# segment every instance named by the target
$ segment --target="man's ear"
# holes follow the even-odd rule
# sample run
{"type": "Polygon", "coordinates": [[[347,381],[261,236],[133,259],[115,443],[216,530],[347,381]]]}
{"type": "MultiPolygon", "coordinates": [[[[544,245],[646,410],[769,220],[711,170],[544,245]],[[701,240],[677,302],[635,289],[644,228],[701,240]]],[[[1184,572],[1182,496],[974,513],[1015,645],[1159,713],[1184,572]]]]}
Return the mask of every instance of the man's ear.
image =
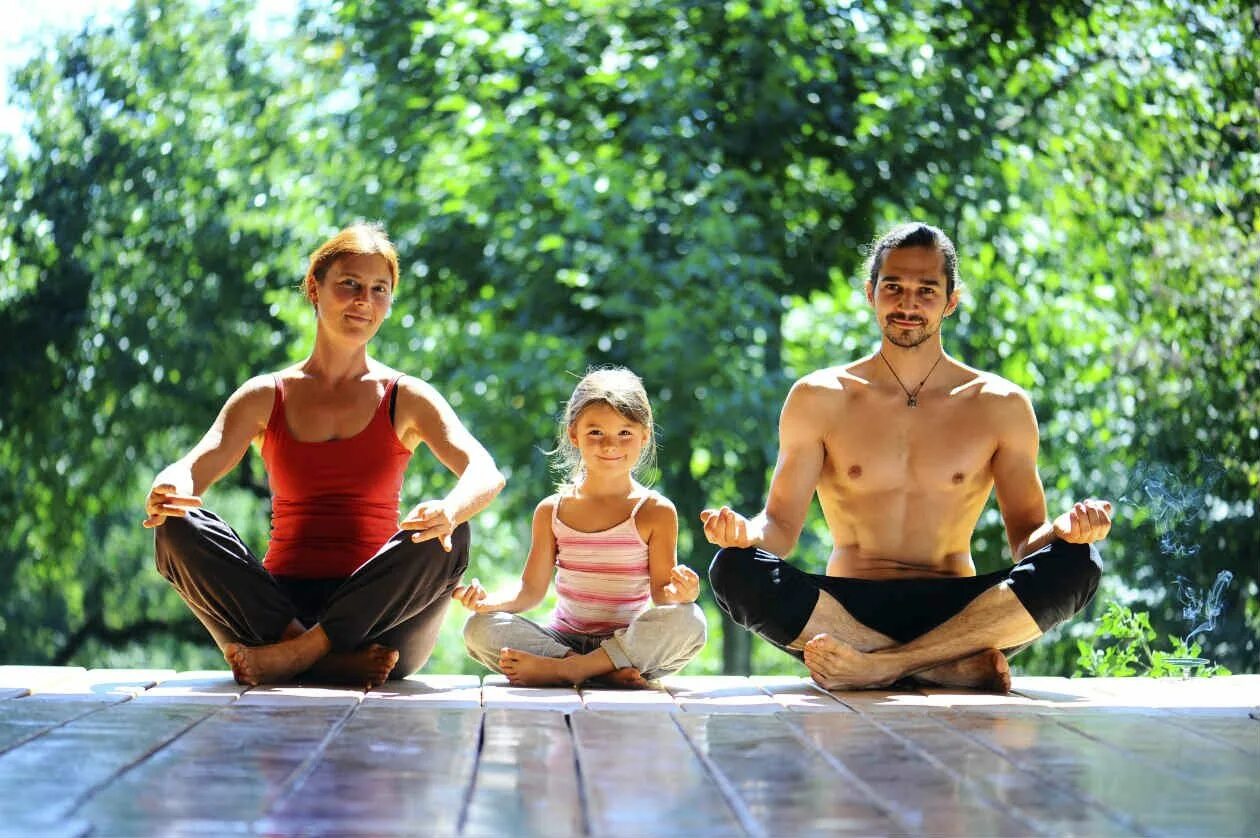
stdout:
{"type": "Polygon", "coordinates": [[[318,306],[318,285],[313,276],[308,275],[304,281],[304,290],[309,302],[314,306],[318,306]]]}
{"type": "Polygon", "coordinates": [[[864,282],[866,297],[869,303],[874,304],[874,295],[875,283],[868,279],[864,282]]]}
{"type": "Polygon", "coordinates": [[[961,299],[961,286],[956,285],[948,300],[944,315],[946,317],[951,316],[959,306],[961,299]]]}

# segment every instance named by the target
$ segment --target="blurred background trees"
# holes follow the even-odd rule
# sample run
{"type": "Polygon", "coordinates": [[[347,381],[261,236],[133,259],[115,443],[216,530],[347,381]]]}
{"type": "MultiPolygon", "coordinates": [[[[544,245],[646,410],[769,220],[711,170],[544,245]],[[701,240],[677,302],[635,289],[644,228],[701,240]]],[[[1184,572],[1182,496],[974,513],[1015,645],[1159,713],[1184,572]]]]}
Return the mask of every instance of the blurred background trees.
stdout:
{"type": "MultiPolygon", "coordinates": [[[[309,250],[355,217],[383,220],[399,245],[404,269],[392,317],[373,346],[380,359],[435,382],[510,475],[508,491],[476,523],[473,571],[490,584],[517,575],[527,546],[529,511],[553,483],[546,461],[561,404],[588,364],[625,363],[645,377],[661,424],[658,487],[678,504],[683,522],[680,557],[702,570],[710,556],[695,514],[707,503],[759,509],[776,452],[776,414],[794,377],[868,352],[879,338],[859,291],[863,244],[895,221],[915,216],[941,225],[958,241],[967,300],[946,331],[946,348],[967,363],[997,371],[1030,390],[1043,429],[1042,473],[1053,512],[1083,493],[1116,498],[1120,520],[1106,549],[1110,573],[1091,614],[1015,659],[1019,672],[1067,673],[1107,600],[1145,609],[1163,635],[1189,633],[1172,582],[1207,588],[1222,568],[1236,573],[1217,631],[1202,639],[1209,656],[1239,671],[1257,669],[1260,448],[1258,265],[1257,21],[1230,3],[1049,3],[1022,10],[982,3],[793,2],[354,2],[300,8],[285,27],[251,27],[251,3],[138,2],[120,19],[58,38],[17,73],[11,94],[29,120],[0,150],[0,510],[0,657],[9,662],[217,666],[200,628],[153,570],[139,505],[153,474],[198,439],[228,393],[249,375],[303,357],[313,324],[296,288],[309,250]]],[[[261,553],[267,533],[265,476],[254,454],[207,497],[261,553]]],[[[743,631],[728,631],[705,596],[714,637],[695,671],[804,671],[743,631]]],[[[1009,560],[994,504],[974,541],[981,572],[1009,560]]],[[[454,610],[431,671],[476,671],[463,654],[454,610]]],[[[411,500],[443,490],[449,479],[420,455],[405,490],[411,500]]],[[[821,571],[828,547],[816,514],[793,560],[821,571]]]]}

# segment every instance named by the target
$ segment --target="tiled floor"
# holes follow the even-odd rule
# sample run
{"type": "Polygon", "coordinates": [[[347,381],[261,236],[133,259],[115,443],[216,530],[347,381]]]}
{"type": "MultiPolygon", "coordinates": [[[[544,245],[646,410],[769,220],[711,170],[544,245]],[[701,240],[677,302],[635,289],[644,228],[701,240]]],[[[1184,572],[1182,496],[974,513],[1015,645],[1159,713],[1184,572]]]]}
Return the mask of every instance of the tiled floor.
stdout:
{"type": "Polygon", "coordinates": [[[645,835],[1012,835],[1045,834],[1258,835],[1260,826],[1260,676],[1192,680],[1019,678],[1009,697],[944,691],[828,693],[796,678],[679,677],[654,692],[512,688],[500,678],[421,676],[371,692],[297,686],[243,690],[224,672],[136,671],[0,666],[0,836],[645,835]]]}

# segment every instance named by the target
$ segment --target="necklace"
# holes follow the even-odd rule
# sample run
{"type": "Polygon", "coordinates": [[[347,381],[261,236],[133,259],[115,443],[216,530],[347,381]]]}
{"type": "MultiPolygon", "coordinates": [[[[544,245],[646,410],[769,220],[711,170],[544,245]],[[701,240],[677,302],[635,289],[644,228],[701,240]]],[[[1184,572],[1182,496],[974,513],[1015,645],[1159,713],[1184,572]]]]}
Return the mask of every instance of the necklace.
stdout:
{"type": "Polygon", "coordinates": [[[943,352],[938,358],[918,385],[913,392],[908,389],[900,378],[891,364],[881,351],[880,350],[879,355],[886,365],[907,397],[906,405],[912,408],[917,407],[918,402],[917,397],[927,380],[940,362],[944,357],[943,352]]]}

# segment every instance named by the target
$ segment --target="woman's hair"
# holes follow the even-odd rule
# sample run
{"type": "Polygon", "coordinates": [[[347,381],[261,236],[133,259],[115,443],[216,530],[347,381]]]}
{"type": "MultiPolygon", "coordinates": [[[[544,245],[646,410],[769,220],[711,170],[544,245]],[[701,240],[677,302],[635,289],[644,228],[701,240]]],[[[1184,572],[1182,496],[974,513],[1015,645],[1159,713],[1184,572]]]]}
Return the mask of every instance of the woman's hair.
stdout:
{"type": "Polygon", "coordinates": [[[398,278],[398,257],[397,252],[381,222],[356,222],[340,231],[326,241],[311,254],[308,270],[303,282],[303,291],[309,293],[311,285],[323,280],[327,271],[336,260],[344,256],[367,255],[380,255],[386,260],[391,279],[391,291],[396,289],[398,278]]]}
{"type": "Polygon", "coordinates": [[[553,452],[553,466],[562,476],[561,487],[574,485],[582,478],[584,471],[580,453],[569,437],[569,432],[585,409],[595,404],[607,405],[626,419],[647,428],[648,439],[634,468],[635,476],[650,470],[655,466],[655,430],[652,409],[642,381],[635,373],[623,367],[591,368],[578,383],[568,401],[559,422],[557,447],[553,452]]]}

